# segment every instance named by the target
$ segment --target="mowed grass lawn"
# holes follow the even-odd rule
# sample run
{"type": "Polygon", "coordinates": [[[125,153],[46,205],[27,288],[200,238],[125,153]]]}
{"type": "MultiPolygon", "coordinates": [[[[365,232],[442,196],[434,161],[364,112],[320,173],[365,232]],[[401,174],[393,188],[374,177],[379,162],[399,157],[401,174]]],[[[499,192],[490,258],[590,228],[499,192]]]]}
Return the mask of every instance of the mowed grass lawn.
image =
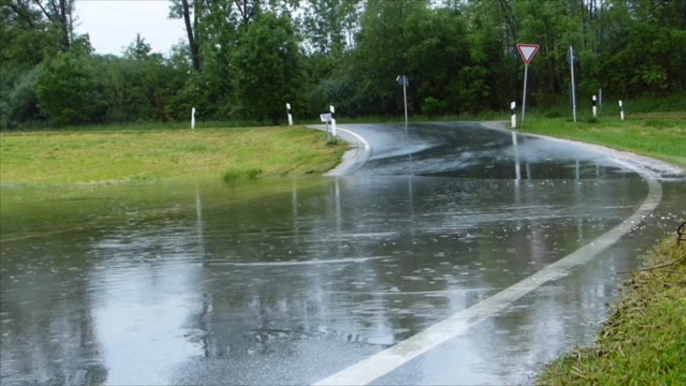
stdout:
{"type": "Polygon", "coordinates": [[[527,119],[521,130],[527,132],[577,140],[604,145],[616,149],[628,151],[662,160],[686,169],[686,112],[672,112],[670,113],[650,113],[629,115],[625,121],[621,121],[618,117],[601,117],[596,120],[586,118],[581,118],[577,124],[566,118],[533,118],[527,119]]]}
{"type": "Polygon", "coordinates": [[[166,178],[209,177],[237,179],[242,175],[252,178],[258,176],[277,176],[322,173],[334,167],[339,163],[346,145],[327,146],[325,133],[309,129],[295,127],[291,128],[242,128],[183,130],[97,131],[41,131],[21,133],[0,133],[0,181],[4,184],[122,181],[166,178]]]}

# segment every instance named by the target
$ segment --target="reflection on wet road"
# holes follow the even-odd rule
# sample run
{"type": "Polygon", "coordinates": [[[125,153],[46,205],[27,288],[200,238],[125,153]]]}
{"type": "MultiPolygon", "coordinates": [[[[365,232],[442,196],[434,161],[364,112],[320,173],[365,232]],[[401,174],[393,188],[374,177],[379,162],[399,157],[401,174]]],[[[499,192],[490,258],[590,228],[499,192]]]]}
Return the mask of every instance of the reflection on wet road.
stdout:
{"type": "MultiPolygon", "coordinates": [[[[0,271],[1,383],[5,384],[300,384],[317,382],[476,304],[577,250],[632,215],[649,191],[643,178],[600,154],[555,142],[518,136],[465,124],[429,124],[412,126],[374,125],[348,127],[368,140],[374,151],[368,163],[348,177],[263,181],[236,186],[210,181],[41,189],[2,189],[0,271]]],[[[376,380],[377,384],[476,384],[526,382],[538,364],[592,338],[622,277],[616,273],[635,266],[635,255],[686,213],[677,199],[686,193],[686,184],[676,181],[663,184],[663,201],[648,221],[600,256],[563,279],[542,286],[492,318],[376,380]]]]}

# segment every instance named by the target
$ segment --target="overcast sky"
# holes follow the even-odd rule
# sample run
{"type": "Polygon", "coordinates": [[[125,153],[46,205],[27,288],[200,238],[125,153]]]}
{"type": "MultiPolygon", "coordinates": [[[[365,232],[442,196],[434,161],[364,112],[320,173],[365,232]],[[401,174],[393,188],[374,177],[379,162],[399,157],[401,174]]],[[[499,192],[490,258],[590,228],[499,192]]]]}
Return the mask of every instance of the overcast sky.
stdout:
{"type": "Polygon", "coordinates": [[[179,39],[185,39],[185,31],[182,19],[172,20],[167,18],[168,14],[169,0],[76,0],[75,5],[75,13],[77,17],[76,28],[77,33],[88,33],[93,47],[98,54],[119,54],[134,40],[138,32],[152,48],[154,52],[168,53],[172,45],[178,43],[179,39]]]}

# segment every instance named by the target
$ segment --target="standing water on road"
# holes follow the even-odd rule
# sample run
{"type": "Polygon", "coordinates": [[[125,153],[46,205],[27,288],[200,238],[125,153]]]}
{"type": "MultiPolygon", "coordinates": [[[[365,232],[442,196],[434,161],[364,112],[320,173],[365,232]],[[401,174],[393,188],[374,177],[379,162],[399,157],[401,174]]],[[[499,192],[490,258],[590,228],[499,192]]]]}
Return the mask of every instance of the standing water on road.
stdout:
{"type": "MultiPolygon", "coordinates": [[[[392,126],[360,127],[357,131],[372,141],[374,154],[359,172],[350,177],[268,180],[229,185],[216,181],[167,181],[144,184],[2,188],[1,192],[0,284],[1,372],[3,384],[298,384],[315,382],[347,367],[493,295],[585,245],[626,219],[645,198],[648,188],[640,176],[608,161],[586,157],[574,158],[575,148],[551,157],[551,144],[522,137],[514,147],[510,136],[494,131],[428,125],[412,127],[404,143],[387,143],[382,138],[406,134],[392,126]]],[[[441,355],[428,353],[387,376],[381,383],[511,383],[532,371],[532,366],[593,337],[591,324],[600,320],[615,292],[616,272],[632,268],[637,249],[649,247],[659,230],[647,226],[629,240],[563,280],[549,284],[513,305],[511,311],[475,328],[471,334],[441,348],[441,355]]],[[[683,182],[664,186],[665,198],[657,216],[671,216],[685,190],[683,182]]]]}

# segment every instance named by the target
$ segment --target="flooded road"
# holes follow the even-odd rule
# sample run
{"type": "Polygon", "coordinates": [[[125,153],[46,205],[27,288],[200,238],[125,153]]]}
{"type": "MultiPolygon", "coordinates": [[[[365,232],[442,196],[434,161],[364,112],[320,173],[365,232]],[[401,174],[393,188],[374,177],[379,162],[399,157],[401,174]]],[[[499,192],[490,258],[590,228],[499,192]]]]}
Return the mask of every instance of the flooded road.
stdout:
{"type": "MultiPolygon", "coordinates": [[[[641,176],[601,154],[557,142],[508,134],[467,124],[417,124],[406,129],[400,125],[355,125],[346,128],[364,137],[372,145],[371,159],[347,177],[257,181],[233,186],[217,181],[172,181],[133,185],[2,189],[0,256],[0,381],[4,384],[311,384],[348,369],[454,315],[480,303],[589,244],[633,214],[649,195],[649,186],[641,176]]],[[[496,384],[526,382],[540,364],[579,344],[590,343],[617,292],[616,285],[627,276],[618,273],[635,267],[637,255],[686,217],[686,182],[677,178],[662,182],[661,203],[642,224],[587,263],[573,269],[569,275],[541,285],[485,321],[373,379],[374,384],[496,384]]]]}

